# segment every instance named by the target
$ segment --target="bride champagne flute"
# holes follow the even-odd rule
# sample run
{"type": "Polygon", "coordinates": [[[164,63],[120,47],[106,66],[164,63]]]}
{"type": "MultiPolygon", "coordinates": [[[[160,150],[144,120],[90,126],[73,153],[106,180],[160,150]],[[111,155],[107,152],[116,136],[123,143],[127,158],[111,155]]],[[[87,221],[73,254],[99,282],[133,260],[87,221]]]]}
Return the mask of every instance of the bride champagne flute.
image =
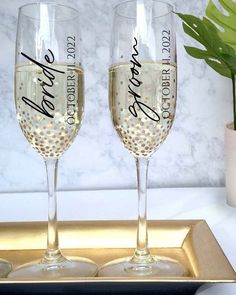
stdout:
{"type": "Polygon", "coordinates": [[[71,257],[67,258],[63,256],[59,248],[57,224],[57,212],[56,193],[58,160],[73,142],[81,126],[84,108],[84,92],[83,69],[81,61],[81,51],[80,18],[77,10],[63,5],[41,2],[43,3],[29,4],[21,7],[19,12],[16,47],[15,92],[15,99],[17,118],[24,135],[32,146],[43,158],[46,166],[48,186],[48,226],[47,249],[43,258],[29,263],[16,268],[9,277],[43,277],[47,278],[58,277],[93,276],[97,273],[97,267],[90,259],[71,257]]]}

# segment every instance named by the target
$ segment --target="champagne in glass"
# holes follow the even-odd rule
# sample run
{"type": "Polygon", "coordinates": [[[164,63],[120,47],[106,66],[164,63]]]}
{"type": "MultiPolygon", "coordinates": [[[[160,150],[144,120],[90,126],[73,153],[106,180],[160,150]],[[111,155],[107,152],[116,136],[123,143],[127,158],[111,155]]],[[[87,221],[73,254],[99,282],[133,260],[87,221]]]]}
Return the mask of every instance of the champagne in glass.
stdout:
{"type": "Polygon", "coordinates": [[[43,258],[18,267],[8,276],[21,278],[40,277],[44,278],[90,276],[96,275],[97,267],[95,263],[85,258],[70,257],[66,258],[61,253],[58,240],[56,191],[58,160],[73,142],[81,126],[84,108],[84,87],[83,68],[81,62],[81,40],[79,18],[79,14],[77,10],[66,6],[42,2],[44,3],[30,4],[21,7],[19,11],[16,47],[15,90],[15,99],[17,118],[24,135],[32,146],[43,158],[46,166],[48,186],[48,226],[47,249],[43,258]]]}
{"type": "Polygon", "coordinates": [[[54,112],[53,118],[47,118],[43,110],[36,111],[37,105],[30,108],[26,100],[22,98],[27,92],[29,97],[35,97],[34,103],[40,106],[41,92],[40,82],[45,78],[43,71],[37,65],[31,64],[33,65],[16,65],[15,78],[16,83],[15,93],[17,117],[24,135],[37,152],[45,158],[60,157],[69,146],[73,143],[74,139],[78,132],[81,125],[83,112],[83,70],[81,66],[76,65],[72,68],[67,69],[67,65],[59,64],[52,68],[55,77],[55,87],[51,89],[50,96],[53,96],[53,101],[57,102],[54,112]],[[70,77],[73,78],[71,85],[75,85],[71,89],[74,93],[69,98],[73,99],[73,103],[66,99],[68,90],[67,81],[70,81],[70,77]]]}
{"type": "Polygon", "coordinates": [[[130,84],[129,80],[130,72],[130,63],[126,64],[120,64],[111,66],[109,71],[110,83],[109,98],[113,124],[121,140],[126,148],[136,157],[147,157],[151,156],[165,139],[168,134],[174,118],[176,103],[175,99],[176,89],[176,63],[164,65],[160,62],[143,62],[142,67],[139,74],[139,78],[141,82],[138,95],[144,99],[144,104],[138,107],[138,103],[133,102],[133,95],[128,91],[130,84]],[[162,94],[162,74],[164,71],[168,72],[168,77],[172,82],[168,90],[168,95],[173,98],[165,105],[169,108],[166,114],[167,118],[159,116],[163,107],[162,94]],[[130,110],[132,110],[138,114],[133,116],[130,110]]]}
{"type": "Polygon", "coordinates": [[[132,0],[117,5],[114,10],[114,20],[111,47],[111,65],[109,69],[109,103],[113,124],[117,133],[125,147],[135,158],[137,169],[137,178],[139,203],[137,241],[137,246],[133,256],[120,259],[105,264],[99,271],[99,276],[160,276],[165,277],[185,276],[187,272],[186,268],[178,261],[171,258],[151,255],[148,246],[148,239],[146,215],[146,206],[147,176],[149,159],[164,141],[168,135],[174,120],[176,105],[176,91],[177,87],[176,72],[177,67],[176,60],[176,48],[172,6],[164,2],[152,0],[132,0]]]}

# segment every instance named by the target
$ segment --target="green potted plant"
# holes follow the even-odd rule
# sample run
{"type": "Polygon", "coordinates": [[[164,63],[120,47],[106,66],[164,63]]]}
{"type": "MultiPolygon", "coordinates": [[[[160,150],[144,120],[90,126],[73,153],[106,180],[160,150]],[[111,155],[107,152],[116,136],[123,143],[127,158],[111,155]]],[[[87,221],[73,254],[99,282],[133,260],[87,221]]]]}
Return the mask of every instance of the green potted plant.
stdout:
{"type": "Polygon", "coordinates": [[[176,13],[182,19],[184,32],[197,41],[205,48],[201,49],[195,47],[185,46],[186,52],[191,56],[198,59],[203,59],[207,64],[221,75],[231,79],[232,83],[233,111],[233,122],[225,126],[225,157],[227,200],[229,205],[236,207],[236,97],[235,86],[236,64],[236,3],[231,0],[219,0],[220,4],[227,14],[222,13],[211,0],[210,0],[206,9],[205,15],[202,19],[191,15],[176,13]]]}

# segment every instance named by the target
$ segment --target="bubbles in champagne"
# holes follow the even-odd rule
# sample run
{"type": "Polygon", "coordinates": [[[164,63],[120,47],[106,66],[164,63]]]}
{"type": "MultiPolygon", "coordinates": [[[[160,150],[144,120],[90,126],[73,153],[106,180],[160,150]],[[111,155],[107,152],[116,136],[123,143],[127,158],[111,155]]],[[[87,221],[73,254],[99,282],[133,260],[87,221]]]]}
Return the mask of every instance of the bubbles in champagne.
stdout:
{"type": "MultiPolygon", "coordinates": [[[[42,85],[39,80],[46,80],[41,69],[34,65],[24,65],[16,67],[15,99],[17,112],[17,117],[21,128],[24,134],[35,150],[45,158],[59,158],[65,150],[71,145],[80,128],[83,112],[84,99],[83,94],[83,70],[79,67],[75,67],[73,71],[71,67],[69,72],[66,65],[58,65],[54,66],[57,70],[65,72],[65,74],[58,74],[54,72],[55,80],[53,87],[44,88],[54,97],[52,98],[48,97],[47,99],[53,102],[55,109],[53,110],[47,109],[53,114],[53,118],[51,118],[31,107],[22,100],[22,97],[26,97],[42,108],[42,102],[44,94],[42,92],[42,85]],[[73,95],[69,96],[71,101],[68,101],[68,81],[67,77],[71,77],[69,85],[73,85],[71,78],[74,78],[74,91],[73,95]],[[73,116],[74,120],[67,120],[72,113],[69,107],[73,107],[73,116]],[[71,100],[74,96],[74,101],[71,100]]],[[[72,86],[69,86],[72,92],[72,86]]]]}
{"type": "Polygon", "coordinates": [[[131,64],[118,64],[111,67],[110,70],[109,97],[113,123],[118,134],[126,148],[136,157],[149,157],[161,144],[166,138],[172,125],[175,113],[176,101],[176,66],[172,64],[164,64],[160,62],[153,63],[149,62],[143,62],[141,68],[138,69],[139,73],[136,78],[143,83],[138,87],[133,87],[130,81],[131,75],[131,64]],[[159,121],[152,120],[147,108],[140,108],[138,104],[134,104],[135,102],[135,96],[129,93],[129,85],[132,89],[140,98],[137,95],[136,100],[145,104],[149,108],[159,115],[160,119],[159,121]],[[135,105],[136,117],[130,112],[129,107],[135,105]]]}

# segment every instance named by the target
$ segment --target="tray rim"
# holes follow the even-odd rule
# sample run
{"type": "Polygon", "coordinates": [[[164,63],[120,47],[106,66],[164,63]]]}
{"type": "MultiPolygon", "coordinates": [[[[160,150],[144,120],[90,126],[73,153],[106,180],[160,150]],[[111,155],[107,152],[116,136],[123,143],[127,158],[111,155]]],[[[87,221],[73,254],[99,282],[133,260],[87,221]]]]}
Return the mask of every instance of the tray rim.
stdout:
{"type": "Polygon", "coordinates": [[[149,277],[148,279],[142,278],[136,278],[114,277],[109,278],[107,277],[102,277],[86,278],[88,279],[78,277],[77,279],[72,278],[72,279],[69,278],[65,279],[65,278],[61,279],[57,278],[56,280],[48,279],[42,279],[38,280],[34,279],[19,279],[15,280],[7,278],[0,279],[0,284],[31,284],[29,283],[36,284],[60,284],[69,283],[73,284],[96,283],[100,284],[101,283],[147,283],[145,284],[154,283],[184,283],[188,284],[197,283],[201,284],[208,283],[236,283],[236,279],[201,279],[195,278],[197,279],[189,278],[190,279],[182,278],[177,278],[173,279],[169,278],[165,278],[149,277]]]}

